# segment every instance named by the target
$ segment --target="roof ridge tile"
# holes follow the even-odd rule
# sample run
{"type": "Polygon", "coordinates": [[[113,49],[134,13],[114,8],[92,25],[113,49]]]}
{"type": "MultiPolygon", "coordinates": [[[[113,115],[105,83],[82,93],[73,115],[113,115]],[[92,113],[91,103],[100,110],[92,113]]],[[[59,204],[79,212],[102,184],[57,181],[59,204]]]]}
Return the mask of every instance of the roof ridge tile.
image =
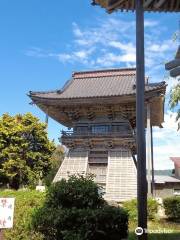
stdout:
{"type": "Polygon", "coordinates": [[[92,76],[90,77],[100,77],[104,76],[108,75],[107,76],[128,75],[132,75],[136,74],[136,68],[114,68],[112,69],[105,69],[86,71],[73,72],[72,75],[73,78],[80,78],[80,76],[83,76],[84,78],[92,76]]]}

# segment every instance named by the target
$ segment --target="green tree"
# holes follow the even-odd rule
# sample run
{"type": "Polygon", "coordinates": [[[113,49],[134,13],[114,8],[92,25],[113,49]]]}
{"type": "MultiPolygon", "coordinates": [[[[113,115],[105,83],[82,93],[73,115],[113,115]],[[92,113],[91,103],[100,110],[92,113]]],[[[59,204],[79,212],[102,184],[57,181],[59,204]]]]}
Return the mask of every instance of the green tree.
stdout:
{"type": "Polygon", "coordinates": [[[179,107],[180,99],[180,79],[179,77],[178,84],[173,88],[172,88],[170,96],[170,105],[171,109],[177,109],[177,115],[176,120],[178,123],[178,131],[180,128],[180,105],[179,107]]]}
{"type": "Polygon", "coordinates": [[[65,150],[63,146],[61,145],[57,145],[55,150],[52,155],[51,160],[52,167],[50,172],[49,173],[45,178],[44,181],[47,186],[49,186],[52,182],[62,162],[64,158],[64,152],[65,150]]]}
{"type": "Polygon", "coordinates": [[[40,178],[44,178],[49,172],[52,164],[50,159],[55,147],[54,143],[49,140],[47,136],[46,124],[40,122],[39,119],[34,116],[30,112],[23,115],[17,114],[19,115],[11,116],[8,114],[3,114],[0,120],[0,184],[9,184],[10,187],[17,189],[21,186],[33,185],[37,183],[40,178]]]}

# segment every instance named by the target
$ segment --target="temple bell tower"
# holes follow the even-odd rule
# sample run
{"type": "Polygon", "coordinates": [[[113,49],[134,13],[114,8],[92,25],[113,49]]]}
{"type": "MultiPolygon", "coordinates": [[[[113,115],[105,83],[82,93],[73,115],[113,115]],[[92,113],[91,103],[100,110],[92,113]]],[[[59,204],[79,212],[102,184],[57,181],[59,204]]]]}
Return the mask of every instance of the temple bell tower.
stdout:
{"type": "MultiPolygon", "coordinates": [[[[136,149],[136,105],[135,101],[136,85],[136,69],[132,68],[123,68],[119,69],[113,69],[79,72],[72,73],[72,79],[66,83],[63,89],[50,92],[30,92],[29,96],[45,113],[66,127],[61,133],[61,143],[68,148],[68,152],[54,179],[54,182],[58,181],[63,178],[67,179],[71,174],[93,174],[94,180],[103,187],[106,200],[119,202],[131,199],[136,197],[137,193],[136,149]]],[[[148,83],[148,77],[145,80],[145,108],[149,105],[151,122],[152,126],[160,126],[164,119],[164,97],[166,86],[165,82],[155,83],[148,83]]]]}

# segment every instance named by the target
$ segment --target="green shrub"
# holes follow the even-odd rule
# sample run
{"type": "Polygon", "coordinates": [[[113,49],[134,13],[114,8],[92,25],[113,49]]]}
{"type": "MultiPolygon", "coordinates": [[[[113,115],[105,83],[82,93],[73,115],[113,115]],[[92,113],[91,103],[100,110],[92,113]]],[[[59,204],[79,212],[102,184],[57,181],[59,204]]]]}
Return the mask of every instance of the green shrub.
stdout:
{"type": "Polygon", "coordinates": [[[31,221],[32,214],[35,208],[39,207],[43,204],[45,194],[35,191],[25,190],[13,191],[8,190],[4,191],[0,191],[0,197],[15,197],[14,221],[14,225],[12,229],[6,230],[4,231],[5,239],[8,240],[42,240],[43,238],[42,234],[29,230],[29,226],[31,221]]]}
{"type": "Polygon", "coordinates": [[[123,203],[123,206],[127,211],[129,215],[129,218],[132,220],[137,220],[137,201],[136,199],[132,199],[132,200],[127,201],[123,203]]]}
{"type": "Polygon", "coordinates": [[[93,183],[92,178],[91,176],[85,177],[72,175],[67,182],[65,179],[63,179],[55,184],[52,184],[49,188],[49,189],[46,200],[46,205],[51,207],[55,207],[60,206],[66,208],[70,208],[74,207],[79,208],[96,208],[100,206],[105,203],[105,202],[103,198],[103,193],[99,194],[99,189],[98,185],[94,182],[93,183]]]}
{"type": "Polygon", "coordinates": [[[152,198],[148,198],[147,204],[148,206],[148,219],[151,220],[155,219],[158,212],[158,208],[159,204],[156,200],[152,198]]]}
{"type": "MultiPolygon", "coordinates": [[[[137,201],[136,199],[132,199],[132,200],[127,201],[123,203],[123,207],[128,211],[129,216],[131,220],[137,220],[137,201]]],[[[148,215],[148,219],[151,220],[155,219],[156,217],[156,216],[158,209],[158,203],[155,199],[151,198],[149,198],[147,202],[147,206],[148,210],[147,209],[148,215]]]]}
{"type": "Polygon", "coordinates": [[[176,197],[170,197],[166,198],[163,200],[163,204],[165,209],[165,213],[168,218],[174,220],[180,221],[180,197],[178,196],[174,196],[176,197]]]}
{"type": "Polygon", "coordinates": [[[44,235],[46,240],[94,240],[98,239],[107,240],[117,240],[127,237],[128,227],[128,217],[127,213],[124,209],[110,206],[103,200],[102,195],[99,191],[99,187],[93,181],[91,177],[73,176],[67,180],[63,180],[51,186],[47,194],[47,198],[43,206],[36,211],[33,218],[32,228],[40,232],[44,235]]]}

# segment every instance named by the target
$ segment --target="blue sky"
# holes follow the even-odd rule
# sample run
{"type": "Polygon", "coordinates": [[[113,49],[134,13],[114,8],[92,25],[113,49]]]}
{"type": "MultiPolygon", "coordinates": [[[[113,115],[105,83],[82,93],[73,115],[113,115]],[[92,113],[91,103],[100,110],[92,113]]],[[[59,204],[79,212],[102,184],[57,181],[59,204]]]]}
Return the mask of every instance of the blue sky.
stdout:
{"type": "MultiPolygon", "coordinates": [[[[121,13],[107,14],[104,10],[99,7],[92,7],[89,1],[42,0],[33,0],[29,1],[19,0],[15,1],[5,0],[0,0],[0,79],[1,83],[0,104],[0,115],[7,111],[11,114],[31,112],[44,121],[45,115],[36,107],[29,104],[30,100],[26,95],[29,90],[51,90],[61,88],[70,77],[73,71],[103,68],[126,67],[135,66],[135,17],[134,13],[121,13]]],[[[173,35],[178,29],[179,22],[180,18],[180,14],[153,14],[147,13],[145,15],[146,73],[152,82],[166,80],[169,85],[167,89],[167,96],[165,112],[165,121],[163,129],[154,129],[154,141],[155,165],[156,169],[165,169],[173,166],[169,159],[169,156],[178,156],[180,147],[179,134],[176,130],[177,126],[175,122],[175,114],[168,109],[168,97],[170,89],[177,80],[168,78],[168,74],[164,69],[164,62],[173,58],[177,47],[177,42],[172,41],[173,35]]],[[[62,126],[50,119],[48,129],[49,137],[58,141],[62,126]]]]}

